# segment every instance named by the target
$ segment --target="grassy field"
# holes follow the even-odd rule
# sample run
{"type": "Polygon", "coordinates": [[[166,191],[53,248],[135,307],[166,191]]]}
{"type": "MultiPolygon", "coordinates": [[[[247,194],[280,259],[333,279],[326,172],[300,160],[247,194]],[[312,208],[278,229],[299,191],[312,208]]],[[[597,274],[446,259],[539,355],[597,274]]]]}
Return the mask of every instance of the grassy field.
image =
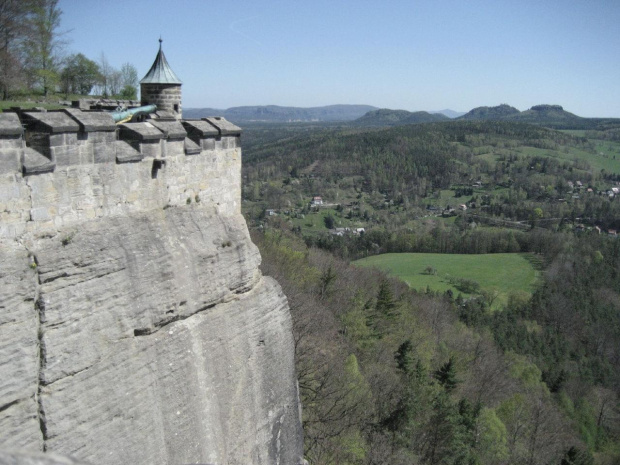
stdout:
{"type": "Polygon", "coordinates": [[[99,98],[95,96],[89,96],[74,94],[64,95],[66,94],[51,94],[47,96],[33,94],[31,95],[25,95],[15,99],[14,100],[0,101],[0,111],[5,110],[10,110],[11,107],[20,107],[25,109],[29,109],[37,107],[52,110],[67,108],[59,103],[61,101],[67,101],[78,100],[84,98],[99,98]]]}
{"type": "Polygon", "coordinates": [[[519,153],[530,156],[542,156],[571,161],[582,160],[588,163],[593,171],[597,172],[603,169],[610,173],[620,174],[620,152],[616,152],[620,149],[620,144],[613,142],[593,140],[595,144],[596,154],[586,151],[571,147],[567,151],[563,151],[544,149],[529,147],[522,147],[516,149],[519,153]]]}
{"type": "Polygon", "coordinates": [[[515,292],[529,294],[533,291],[539,274],[535,269],[529,256],[525,254],[484,254],[480,255],[466,254],[401,253],[389,253],[365,258],[354,262],[357,266],[374,267],[386,271],[406,282],[412,288],[424,290],[428,287],[432,290],[444,292],[451,289],[456,297],[460,291],[450,282],[452,278],[463,278],[475,281],[480,284],[482,290],[491,291],[496,291],[498,295],[492,308],[496,309],[506,304],[510,294],[515,292]],[[432,267],[436,270],[436,274],[426,274],[426,267],[432,267]]]}

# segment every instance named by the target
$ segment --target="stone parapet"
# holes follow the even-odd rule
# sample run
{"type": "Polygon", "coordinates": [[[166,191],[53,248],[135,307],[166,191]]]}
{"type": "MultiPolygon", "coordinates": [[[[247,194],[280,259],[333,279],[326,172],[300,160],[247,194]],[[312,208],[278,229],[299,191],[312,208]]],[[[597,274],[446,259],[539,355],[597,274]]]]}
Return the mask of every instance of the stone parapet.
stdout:
{"type": "Polygon", "coordinates": [[[87,220],[201,202],[210,203],[221,213],[240,213],[241,155],[238,127],[236,132],[222,119],[217,121],[217,126],[208,121],[155,121],[111,125],[108,114],[69,109],[62,112],[23,113],[21,122],[16,113],[0,113],[0,238],[15,238],[24,234],[58,230],[87,220]]]}
{"type": "Polygon", "coordinates": [[[116,125],[110,113],[104,112],[87,112],[71,108],[63,110],[80,125],[80,132],[99,132],[116,131],[116,125]]]}

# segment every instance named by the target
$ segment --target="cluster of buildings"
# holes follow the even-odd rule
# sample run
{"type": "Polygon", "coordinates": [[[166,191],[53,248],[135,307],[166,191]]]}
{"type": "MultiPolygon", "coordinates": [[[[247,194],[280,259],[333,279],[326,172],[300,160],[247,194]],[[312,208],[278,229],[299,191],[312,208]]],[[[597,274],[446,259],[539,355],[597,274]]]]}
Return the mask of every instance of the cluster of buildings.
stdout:
{"type": "Polygon", "coordinates": [[[614,196],[620,195],[620,187],[614,186],[606,190],[602,190],[597,192],[591,187],[586,187],[580,180],[573,182],[568,180],[567,184],[573,192],[572,198],[576,199],[580,198],[579,192],[584,191],[591,194],[597,193],[598,195],[602,196],[606,196],[612,199],[616,197],[614,196]]]}

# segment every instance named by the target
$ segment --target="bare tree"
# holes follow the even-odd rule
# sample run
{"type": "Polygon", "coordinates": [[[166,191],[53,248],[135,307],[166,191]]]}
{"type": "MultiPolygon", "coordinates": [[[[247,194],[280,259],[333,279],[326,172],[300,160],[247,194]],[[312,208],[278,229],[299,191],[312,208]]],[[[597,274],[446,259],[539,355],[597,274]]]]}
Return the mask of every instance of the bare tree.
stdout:
{"type": "Polygon", "coordinates": [[[122,80],[122,76],[120,71],[113,69],[109,76],[108,81],[108,85],[110,96],[119,96],[122,86],[121,84],[122,80]]]}
{"type": "Polygon", "coordinates": [[[31,2],[22,0],[0,0],[0,86],[3,100],[7,100],[11,91],[17,87],[21,81],[23,69],[20,47],[26,37],[27,27],[27,17],[31,7],[31,2]]]}
{"type": "Polygon", "coordinates": [[[137,99],[137,94],[138,78],[137,71],[134,65],[130,63],[124,63],[121,67],[120,73],[121,75],[121,89],[120,94],[123,98],[128,99],[137,99]]]}
{"type": "Polygon", "coordinates": [[[57,5],[59,0],[33,0],[33,6],[30,12],[29,19],[30,33],[25,42],[29,70],[34,81],[40,85],[46,97],[49,91],[54,89],[59,80],[58,71],[62,49],[65,43],[62,39],[63,33],[59,31],[62,12],[57,5]]]}
{"type": "Polygon", "coordinates": [[[109,82],[111,74],[114,70],[102,51],[99,61],[100,76],[99,89],[99,93],[105,98],[110,97],[109,88],[109,82]]]}

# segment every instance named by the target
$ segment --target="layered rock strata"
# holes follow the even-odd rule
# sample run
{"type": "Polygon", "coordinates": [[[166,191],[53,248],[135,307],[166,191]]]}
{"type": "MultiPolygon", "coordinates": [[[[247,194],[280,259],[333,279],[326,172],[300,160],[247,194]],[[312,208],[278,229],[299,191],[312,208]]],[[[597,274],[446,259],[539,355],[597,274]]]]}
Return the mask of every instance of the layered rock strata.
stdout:
{"type": "MultiPolygon", "coordinates": [[[[0,449],[51,451],[96,464],[134,463],[293,464],[301,462],[302,438],[294,365],[291,321],[286,299],[276,282],[259,274],[260,257],[239,211],[240,175],[240,151],[237,141],[222,143],[223,137],[236,137],[230,126],[207,136],[203,122],[189,122],[194,145],[184,143],[183,126],[150,125],[161,133],[157,149],[133,144],[141,158],[132,162],[118,161],[119,151],[113,146],[113,162],[58,164],[49,172],[29,175],[6,169],[0,180],[0,212],[6,220],[0,240],[0,449]],[[153,173],[154,161],[161,160],[158,173],[153,173]],[[177,137],[169,146],[166,137],[177,137]]],[[[114,138],[112,146],[125,140],[114,138]]]]}

